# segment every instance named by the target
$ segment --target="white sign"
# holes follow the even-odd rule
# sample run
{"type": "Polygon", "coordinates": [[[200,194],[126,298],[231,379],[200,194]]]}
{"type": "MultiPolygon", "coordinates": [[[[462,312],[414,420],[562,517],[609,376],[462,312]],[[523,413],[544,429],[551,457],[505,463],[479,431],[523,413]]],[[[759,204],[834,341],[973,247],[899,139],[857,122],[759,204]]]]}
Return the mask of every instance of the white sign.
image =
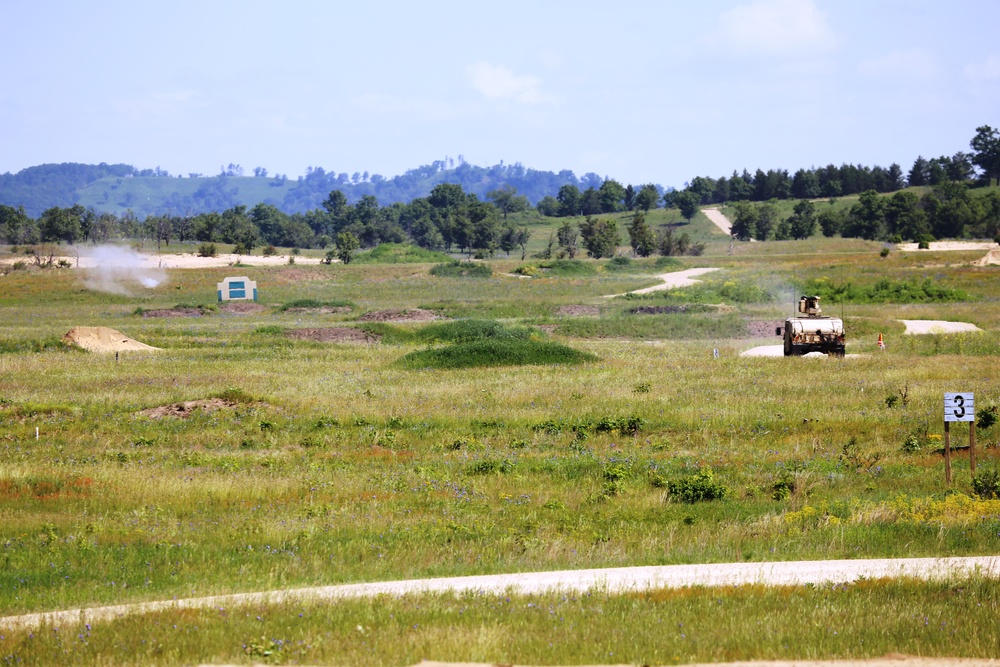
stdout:
{"type": "Polygon", "coordinates": [[[974,395],[971,391],[967,393],[944,393],[944,422],[974,422],[975,418],[974,401],[974,395]]]}

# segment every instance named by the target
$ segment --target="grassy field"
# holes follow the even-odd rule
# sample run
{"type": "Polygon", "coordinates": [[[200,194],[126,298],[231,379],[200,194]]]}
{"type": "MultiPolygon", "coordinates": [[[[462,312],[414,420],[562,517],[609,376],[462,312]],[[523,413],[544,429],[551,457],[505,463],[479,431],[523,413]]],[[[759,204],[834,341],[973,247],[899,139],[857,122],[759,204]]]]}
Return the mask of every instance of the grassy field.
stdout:
{"type": "MultiPolygon", "coordinates": [[[[239,271],[258,281],[264,311],[244,315],[208,308],[201,318],[144,318],[138,310],[215,304],[215,284],[234,269],[176,270],[156,289],[109,295],[85,289],[76,270],[16,271],[0,278],[0,615],[104,604],[324,584],[429,576],[629,565],[766,560],[991,554],[1000,547],[1000,501],[974,492],[966,451],[955,453],[953,485],[945,485],[941,449],[943,391],[973,391],[980,409],[998,403],[1000,268],[970,266],[981,252],[878,253],[882,244],[838,239],[729,245],[721,234],[702,257],[684,257],[670,268],[642,259],[623,272],[605,261],[518,277],[519,258],[493,260],[491,277],[433,277],[430,264],[248,267],[239,271]],[[957,292],[939,302],[823,304],[847,323],[849,360],[740,358],[739,351],[780,340],[750,337],[748,322],[780,322],[808,279],[856,285],[927,280],[957,292]],[[498,323],[465,327],[582,352],[575,363],[441,369],[409,366],[402,357],[470,342],[419,322],[366,324],[358,319],[373,311],[414,308],[498,323]],[[64,349],[55,342],[73,326],[108,326],[163,351],[106,355],[64,349]],[[699,266],[721,267],[697,287],[635,299],[602,297],[656,284],[655,273],[699,266]],[[360,326],[385,336],[380,344],[319,343],[287,337],[293,329],[360,326]],[[904,337],[902,318],[973,321],[983,333],[904,337]],[[144,411],[180,402],[213,399],[219,409],[156,419],[144,411]],[[350,313],[282,308],[301,301],[355,304],[350,313]]],[[[695,590],[645,598],[599,594],[586,600],[422,598],[345,603],[332,608],[242,610],[231,615],[191,612],[27,635],[0,631],[0,658],[38,664],[67,661],[65,650],[84,662],[175,664],[203,660],[404,664],[420,657],[529,662],[639,662],[879,655],[891,650],[936,655],[989,655],[999,645],[994,623],[950,635],[956,615],[996,617],[995,581],[949,583],[881,582],[832,590],[695,590]],[[550,607],[559,608],[560,642],[554,642],[550,607]],[[679,622],[699,628],[693,636],[675,637],[679,622]]],[[[1000,426],[977,429],[980,491],[1000,458],[1000,426]]],[[[698,217],[689,226],[712,239],[711,223],[698,217]]],[[[967,428],[955,426],[952,445],[965,443],[967,428]]]]}

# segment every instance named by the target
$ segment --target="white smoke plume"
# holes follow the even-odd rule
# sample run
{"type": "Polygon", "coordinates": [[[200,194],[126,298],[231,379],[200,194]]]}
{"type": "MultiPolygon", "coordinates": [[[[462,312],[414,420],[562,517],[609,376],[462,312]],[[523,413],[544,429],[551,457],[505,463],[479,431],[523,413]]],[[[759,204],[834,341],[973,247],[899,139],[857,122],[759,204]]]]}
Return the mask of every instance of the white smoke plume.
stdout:
{"type": "Polygon", "coordinates": [[[109,293],[129,295],[133,293],[128,288],[139,286],[151,289],[156,287],[166,280],[166,272],[160,268],[158,260],[155,256],[143,255],[129,249],[108,245],[94,248],[80,255],[80,264],[84,271],[84,284],[86,288],[109,293]]]}

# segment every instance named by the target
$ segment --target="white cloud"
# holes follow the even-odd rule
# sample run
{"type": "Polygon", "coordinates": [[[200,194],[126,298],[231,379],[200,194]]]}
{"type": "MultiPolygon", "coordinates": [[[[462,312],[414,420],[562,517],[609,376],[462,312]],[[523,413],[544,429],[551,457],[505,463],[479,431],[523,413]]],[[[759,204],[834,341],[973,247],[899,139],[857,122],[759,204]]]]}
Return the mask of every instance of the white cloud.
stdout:
{"type": "Polygon", "coordinates": [[[963,70],[964,78],[976,81],[987,81],[1000,79],[1000,56],[994,54],[989,56],[986,60],[980,63],[968,64],[963,70]]]}
{"type": "Polygon", "coordinates": [[[941,68],[932,56],[924,51],[918,50],[894,51],[886,55],[861,61],[858,65],[858,69],[861,74],[874,78],[892,80],[923,80],[941,73],[941,68]]]}
{"type": "Polygon", "coordinates": [[[467,67],[466,72],[470,79],[472,86],[486,98],[494,100],[510,100],[526,104],[539,104],[547,101],[547,96],[541,91],[541,80],[537,77],[529,75],[518,75],[506,67],[492,65],[485,62],[479,62],[467,67]]]}
{"type": "Polygon", "coordinates": [[[710,41],[741,54],[788,55],[802,55],[828,52],[837,46],[838,38],[827,22],[825,14],[818,9],[812,0],[757,0],[724,13],[720,17],[718,30],[711,36],[710,41]]]}

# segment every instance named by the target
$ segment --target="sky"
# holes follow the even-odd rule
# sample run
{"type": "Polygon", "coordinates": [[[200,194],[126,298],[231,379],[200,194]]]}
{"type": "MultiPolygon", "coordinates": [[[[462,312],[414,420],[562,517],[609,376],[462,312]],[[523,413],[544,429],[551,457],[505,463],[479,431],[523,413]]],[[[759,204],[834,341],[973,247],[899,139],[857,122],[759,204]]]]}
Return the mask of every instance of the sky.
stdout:
{"type": "Polygon", "coordinates": [[[141,169],[159,167],[175,175],[214,175],[230,163],[296,178],[310,167],[393,176],[446,157],[485,166],[518,162],[533,169],[597,173],[627,183],[681,187],[695,176],[728,176],[735,170],[807,168],[841,163],[910,167],[914,159],[967,151],[978,126],[1000,127],[1000,3],[993,0],[770,0],[462,1],[209,0],[125,1],[1,0],[0,174],[44,163],[126,163],[141,169]]]}

